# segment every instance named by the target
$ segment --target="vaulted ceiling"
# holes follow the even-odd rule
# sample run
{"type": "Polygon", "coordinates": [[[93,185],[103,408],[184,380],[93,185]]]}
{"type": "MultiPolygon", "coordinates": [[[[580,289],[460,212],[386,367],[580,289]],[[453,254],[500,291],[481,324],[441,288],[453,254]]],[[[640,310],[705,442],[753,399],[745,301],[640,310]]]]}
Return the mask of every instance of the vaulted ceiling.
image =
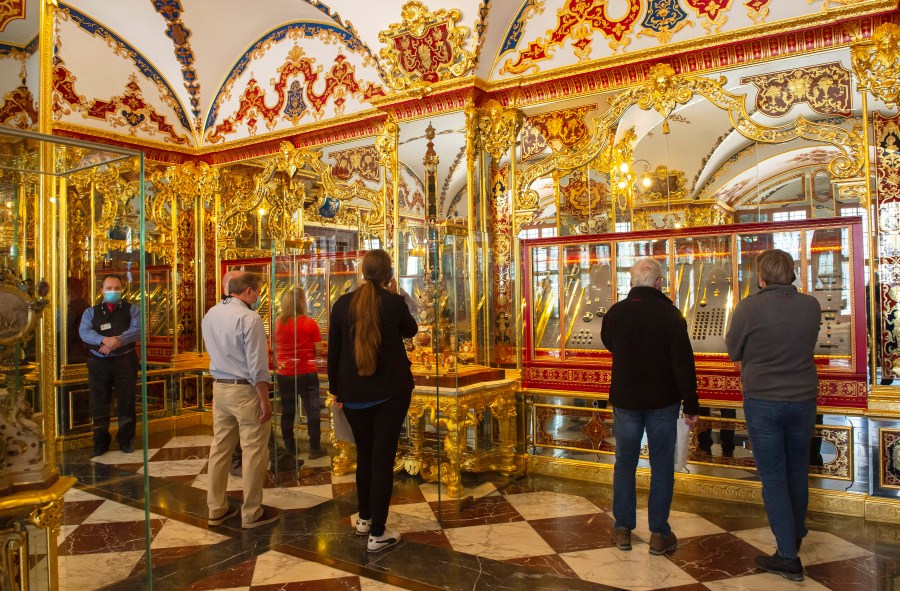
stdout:
{"type": "MultiPolygon", "coordinates": [[[[419,4],[405,0],[264,0],[60,0],[56,31],[54,119],[59,123],[186,151],[226,145],[270,134],[281,135],[372,109],[398,92],[391,83],[388,49],[394,41],[384,34],[404,23],[404,11],[419,4]]],[[[499,88],[527,75],[551,76],[561,68],[605,68],[668,46],[672,53],[749,38],[758,27],[784,31],[818,22],[889,10],[890,0],[557,0],[456,0],[450,3],[425,0],[420,6],[433,17],[444,9],[449,31],[460,26],[461,50],[472,56],[472,67],[453,75],[472,76],[499,88]]],[[[13,20],[0,33],[0,70],[4,94],[19,83],[16,65],[3,64],[3,47],[26,48],[31,41],[22,20],[13,20]]],[[[33,24],[38,0],[13,0],[13,4],[26,4],[26,18],[33,24]]]]}

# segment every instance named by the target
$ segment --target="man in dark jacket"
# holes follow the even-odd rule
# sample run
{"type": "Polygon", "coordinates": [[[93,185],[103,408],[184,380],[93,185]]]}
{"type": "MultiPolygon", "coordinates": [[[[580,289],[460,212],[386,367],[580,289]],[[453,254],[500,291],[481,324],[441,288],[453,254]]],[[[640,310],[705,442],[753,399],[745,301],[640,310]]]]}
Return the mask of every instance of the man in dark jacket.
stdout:
{"type": "Polygon", "coordinates": [[[600,338],[613,356],[610,402],[614,409],[614,428],[616,443],[613,510],[615,521],[613,539],[620,550],[631,550],[631,530],[636,527],[636,508],[635,477],[643,433],[646,428],[650,456],[651,478],[648,512],[649,527],[651,532],[650,554],[662,555],[677,549],[677,539],[668,522],[674,486],[674,458],[679,408],[683,403],[685,423],[693,427],[699,415],[694,359],[685,319],[669,298],[662,293],[663,274],[660,262],[646,256],[635,261],[630,271],[632,288],[626,299],[613,305],[603,319],[600,338]]]}
{"type": "Polygon", "coordinates": [[[139,365],[134,345],[140,339],[140,314],[138,306],[122,299],[122,281],[117,274],[105,275],[102,281],[102,302],[84,311],[79,329],[80,336],[91,352],[87,359],[88,379],[93,428],[93,457],[101,456],[109,450],[111,438],[109,432],[111,398],[115,392],[118,417],[117,442],[122,453],[132,453],[136,419],[135,401],[137,376],[139,365]]]}
{"type": "Polygon", "coordinates": [[[810,444],[816,422],[818,379],[814,356],[822,314],[817,298],[799,292],[793,284],[795,280],[793,258],[786,252],[776,249],[763,252],[756,258],[760,291],[744,299],[736,307],[725,339],[729,357],[740,364],[746,423],[762,488],[764,504],[778,547],[774,555],[757,557],[756,563],[762,569],[795,581],[803,580],[802,564],[797,553],[806,532],[805,520],[808,504],[808,481],[810,444]]]}

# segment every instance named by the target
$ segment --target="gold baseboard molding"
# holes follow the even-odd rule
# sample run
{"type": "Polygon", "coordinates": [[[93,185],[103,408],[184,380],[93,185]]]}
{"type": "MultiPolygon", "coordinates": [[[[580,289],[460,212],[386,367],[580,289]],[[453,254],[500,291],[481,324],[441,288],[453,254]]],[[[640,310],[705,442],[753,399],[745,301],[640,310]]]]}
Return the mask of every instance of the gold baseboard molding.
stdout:
{"type": "Polygon", "coordinates": [[[869,521],[875,521],[896,524],[900,524],[900,499],[895,499],[876,497],[867,497],[865,505],[865,518],[869,521]]]}
{"type": "MultiPolygon", "coordinates": [[[[876,521],[890,521],[890,510],[879,508],[884,504],[891,505],[895,514],[894,518],[900,524],[900,500],[878,499],[860,494],[810,488],[809,511],[860,517],[876,521]],[[878,509],[868,510],[868,503],[874,500],[878,509]]],[[[676,473],[674,493],[758,505],[763,505],[761,483],[690,474],[676,473]]],[[[528,473],[593,482],[612,485],[614,465],[528,455],[528,473]]],[[[650,469],[639,468],[636,475],[637,489],[649,490],[650,469]]]]}
{"type": "MultiPolygon", "coordinates": [[[[212,412],[193,412],[192,413],[155,419],[148,421],[148,435],[165,431],[201,425],[212,425],[212,412]]],[[[92,432],[57,438],[57,452],[91,447],[93,443],[92,432]]],[[[136,438],[140,438],[142,434],[142,426],[140,422],[136,427],[136,438]]],[[[110,428],[111,437],[114,441],[117,430],[116,426],[110,428]]]]}

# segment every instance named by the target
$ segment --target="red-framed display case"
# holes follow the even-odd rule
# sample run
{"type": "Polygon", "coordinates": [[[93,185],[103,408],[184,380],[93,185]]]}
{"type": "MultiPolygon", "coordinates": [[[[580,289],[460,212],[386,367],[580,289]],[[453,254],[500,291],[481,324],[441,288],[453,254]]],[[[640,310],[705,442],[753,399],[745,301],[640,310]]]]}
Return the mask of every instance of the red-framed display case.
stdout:
{"type": "Polygon", "coordinates": [[[638,257],[651,256],[660,261],[667,279],[663,290],[684,313],[694,350],[700,399],[715,401],[738,401],[742,398],[739,372],[727,356],[724,337],[735,305],[758,288],[754,260],[761,251],[777,247],[790,253],[795,259],[798,290],[818,298],[823,312],[815,360],[819,370],[819,406],[842,408],[863,408],[867,406],[865,292],[862,224],[859,216],[773,223],[762,223],[523,240],[524,343],[523,386],[532,389],[607,394],[611,377],[611,356],[599,338],[604,314],[614,302],[625,298],[630,288],[629,268],[638,257]]]}

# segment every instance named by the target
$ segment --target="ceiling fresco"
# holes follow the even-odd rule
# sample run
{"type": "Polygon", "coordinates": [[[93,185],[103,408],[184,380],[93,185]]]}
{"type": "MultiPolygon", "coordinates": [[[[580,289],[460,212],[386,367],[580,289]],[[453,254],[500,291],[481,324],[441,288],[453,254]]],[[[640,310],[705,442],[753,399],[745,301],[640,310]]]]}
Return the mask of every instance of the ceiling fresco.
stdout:
{"type": "MultiPolygon", "coordinates": [[[[357,0],[271,0],[255,3],[234,0],[60,0],[55,40],[57,81],[54,114],[55,122],[186,151],[250,142],[265,136],[276,138],[334,119],[344,120],[356,114],[373,111],[383,101],[406,90],[475,76],[486,84],[504,84],[522,75],[551,75],[556,70],[581,66],[595,71],[669,47],[674,58],[678,52],[752,37],[754,27],[768,26],[770,31],[787,31],[825,20],[834,21],[897,9],[885,0],[457,0],[451,3],[410,0],[380,0],[376,3],[357,0]]],[[[18,74],[2,76],[4,96],[18,85],[18,74]]],[[[0,72],[19,72],[23,65],[5,65],[0,42],[0,72]]]]}

